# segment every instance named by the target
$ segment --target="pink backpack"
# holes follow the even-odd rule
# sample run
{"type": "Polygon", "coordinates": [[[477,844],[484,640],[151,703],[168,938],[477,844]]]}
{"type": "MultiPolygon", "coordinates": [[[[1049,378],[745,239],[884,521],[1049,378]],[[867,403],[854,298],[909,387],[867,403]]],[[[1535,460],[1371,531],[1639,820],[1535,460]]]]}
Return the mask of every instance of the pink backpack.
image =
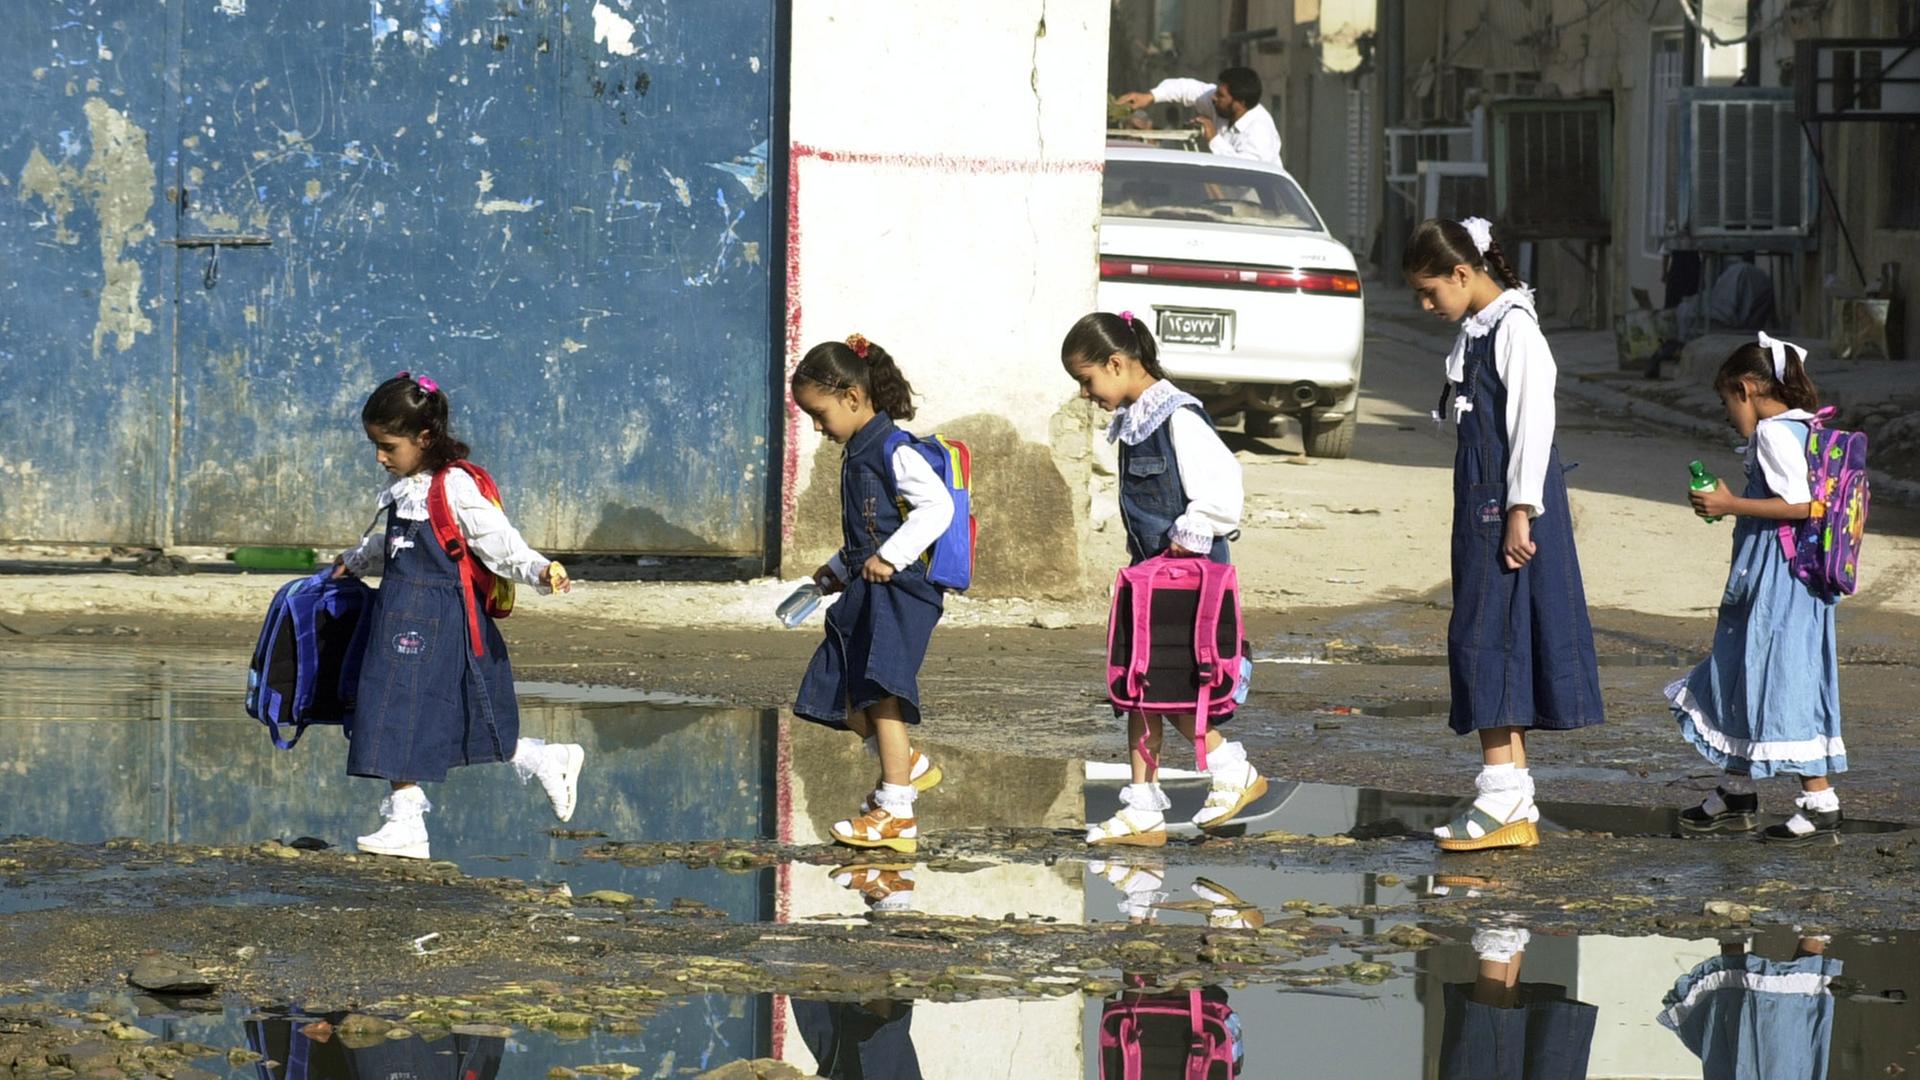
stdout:
{"type": "MultiPolygon", "coordinates": [[[[1206,770],[1205,736],[1209,717],[1229,714],[1235,709],[1234,690],[1242,672],[1245,650],[1237,572],[1233,566],[1198,557],[1177,557],[1162,555],[1120,570],[1114,587],[1109,627],[1108,684],[1112,705],[1126,712],[1195,715],[1197,767],[1206,770]]],[[[1142,743],[1137,747],[1152,765],[1158,764],[1142,743]]]]}
{"type": "Polygon", "coordinates": [[[1820,410],[1808,423],[1807,450],[1812,511],[1806,520],[1780,524],[1778,534],[1785,558],[1794,575],[1821,596],[1832,598],[1855,593],[1858,582],[1858,563],[1868,511],[1870,494],[1867,467],[1867,439],[1864,433],[1837,430],[1825,426],[1836,411],[1831,407],[1820,410]]]}
{"type": "Polygon", "coordinates": [[[1100,1032],[1101,1080],[1235,1080],[1237,1075],[1234,1038],[1230,1029],[1233,1013],[1225,1002],[1205,999],[1198,989],[1182,995],[1126,996],[1103,1007],[1100,1032]]]}

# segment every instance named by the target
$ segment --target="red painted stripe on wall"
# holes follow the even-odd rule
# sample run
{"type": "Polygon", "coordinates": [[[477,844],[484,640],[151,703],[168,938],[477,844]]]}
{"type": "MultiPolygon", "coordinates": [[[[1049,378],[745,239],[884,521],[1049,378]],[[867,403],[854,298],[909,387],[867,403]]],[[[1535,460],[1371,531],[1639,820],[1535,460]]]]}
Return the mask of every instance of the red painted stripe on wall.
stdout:
{"type": "MultiPolygon", "coordinates": [[[[960,175],[1098,175],[1104,171],[1103,160],[1046,160],[934,154],[902,154],[831,150],[800,143],[791,143],[787,190],[787,292],[785,310],[785,372],[789,380],[801,357],[802,291],[801,163],[807,160],[882,168],[914,169],[960,175]]],[[[795,524],[801,411],[788,395],[785,411],[786,420],[781,502],[782,512],[781,533],[783,541],[792,541],[795,524]]]]}

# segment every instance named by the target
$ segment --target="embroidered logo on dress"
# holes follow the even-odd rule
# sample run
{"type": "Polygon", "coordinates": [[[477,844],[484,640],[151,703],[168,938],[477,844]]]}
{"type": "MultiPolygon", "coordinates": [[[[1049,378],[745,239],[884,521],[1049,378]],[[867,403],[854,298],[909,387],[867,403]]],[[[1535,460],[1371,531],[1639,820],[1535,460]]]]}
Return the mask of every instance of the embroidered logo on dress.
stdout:
{"type": "Polygon", "coordinates": [[[864,523],[868,534],[871,539],[878,540],[877,510],[875,497],[869,496],[864,500],[863,513],[864,523]]]}
{"type": "Polygon", "coordinates": [[[1479,510],[1479,519],[1482,524],[1496,524],[1502,519],[1502,509],[1499,499],[1490,499],[1483,503],[1479,510]]]}
{"type": "Polygon", "coordinates": [[[415,631],[404,631],[393,636],[392,643],[394,651],[402,655],[411,656],[421,655],[426,649],[427,643],[425,636],[415,631]]]}
{"type": "Polygon", "coordinates": [[[405,533],[394,533],[389,537],[388,554],[389,559],[394,558],[402,551],[416,545],[405,533]]]}

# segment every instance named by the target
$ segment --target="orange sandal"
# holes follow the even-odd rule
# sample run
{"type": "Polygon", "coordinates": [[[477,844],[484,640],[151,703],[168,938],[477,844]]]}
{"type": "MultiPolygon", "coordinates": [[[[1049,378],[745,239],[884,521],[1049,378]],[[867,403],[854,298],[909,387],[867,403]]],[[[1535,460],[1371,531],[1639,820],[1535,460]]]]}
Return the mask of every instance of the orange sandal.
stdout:
{"type": "Polygon", "coordinates": [[[836,822],[831,829],[834,840],[845,845],[860,848],[885,848],[904,853],[917,852],[917,826],[914,817],[896,818],[885,810],[876,808],[853,819],[836,822]]]}

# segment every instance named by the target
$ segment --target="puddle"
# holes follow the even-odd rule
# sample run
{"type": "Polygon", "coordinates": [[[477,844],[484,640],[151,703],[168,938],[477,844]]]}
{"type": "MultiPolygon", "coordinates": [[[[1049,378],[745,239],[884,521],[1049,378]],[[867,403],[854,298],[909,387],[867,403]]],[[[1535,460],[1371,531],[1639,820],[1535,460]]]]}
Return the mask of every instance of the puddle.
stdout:
{"type": "MultiPolygon", "coordinates": [[[[1495,958],[1523,940],[1449,940],[1417,953],[1379,955],[1377,982],[1330,990],[1221,986],[1142,987],[1099,996],[941,1003],[882,1000],[847,1002],[797,1000],[778,995],[707,995],[660,1002],[622,1031],[571,1034],[484,1027],[374,1035],[341,1028],[344,1014],[234,1004],[202,1013],[143,996],[101,993],[59,1002],[69,1008],[216,1050],[200,1067],[225,1074],[229,1049],[251,1049],[269,1061],[246,1069],[261,1080],[327,1080],[369,1076],[542,1077],[555,1070],[614,1064],[642,1077],[685,1076],[741,1059],[772,1056],[808,1070],[842,1067],[829,1075],[888,1080],[970,1080],[987,1075],[1100,1078],[1103,1028],[1111,1039],[1125,1018],[1140,1023],[1142,1054],[1173,1066],[1146,1076],[1177,1079],[1187,1044],[1190,991],[1199,991],[1208,1030],[1229,1033],[1245,1077],[1340,1076],[1416,1080],[1442,1075],[1494,1075],[1444,1071],[1463,1054],[1519,1053],[1502,1032],[1550,1031],[1571,1062],[1564,1077],[1699,1077],[1704,1067],[1690,1044],[1781,1060],[1826,1060],[1826,1071],[1804,1066],[1791,1074],[1806,1079],[1899,1075],[1919,1041],[1907,995],[1920,968],[1920,943],[1910,937],[1802,941],[1785,929],[1734,940],[1531,936],[1510,961],[1495,958]],[[1503,1009],[1499,986],[1515,981],[1522,1006],[1503,1009]],[[1502,1028],[1501,1017],[1520,1018],[1519,1028],[1502,1028]],[[853,1057],[865,1064],[861,1073],[844,1068],[853,1057]]],[[[1205,920],[1204,914],[1175,910],[1159,918],[1205,920]]],[[[22,1010],[17,1001],[0,1004],[0,1022],[22,1010]]]]}
{"type": "MultiPolygon", "coordinates": [[[[1258,855],[1219,865],[1138,855],[1082,861],[875,864],[861,871],[793,864],[735,872],[584,857],[600,834],[630,842],[729,838],[813,843],[863,795],[873,765],[853,742],[767,714],[617,692],[523,685],[525,734],[582,743],[590,753],[573,835],[556,837],[539,788],[519,784],[508,767],[463,769],[432,791],[434,852],[474,874],[567,882],[576,895],[606,888],[660,901],[692,897],[740,921],[793,923],[862,919],[891,907],[956,918],[1250,927],[1306,914],[1333,946],[1291,966],[1288,977],[1361,962],[1321,987],[1226,985],[1205,990],[1203,1008],[1237,1033],[1247,1076],[1431,1077],[1455,1050],[1446,1036],[1483,961],[1457,936],[1426,950],[1361,956],[1339,947],[1339,938],[1380,935],[1458,897],[1470,882],[1291,869],[1258,855]],[[1377,920],[1365,916],[1372,905],[1399,909],[1377,920]]],[[[12,775],[26,779],[0,807],[0,831],[93,844],[115,836],[218,846],[311,835],[339,846],[371,827],[381,785],[343,776],[345,745],[335,732],[318,728],[293,752],[276,751],[240,706],[241,669],[153,652],[80,649],[12,653],[0,675],[0,721],[12,775]]],[[[796,1002],[777,995],[705,995],[650,1004],[620,1030],[483,1032],[390,1038],[358,1049],[301,1035],[308,1023],[245,1001],[202,1013],[118,992],[61,1003],[222,1051],[264,1044],[275,1059],[307,1070],[247,1068],[258,1080],[385,1075],[541,1077],[553,1069],[620,1062],[648,1077],[685,1076],[741,1058],[776,1056],[810,1069],[822,1055],[862,1056],[869,1078],[1099,1077],[1102,1029],[1129,1007],[1118,995],[948,1002],[796,1002]]],[[[1837,937],[1827,949],[1842,971],[1814,992],[1749,1008],[1724,995],[1809,983],[1758,978],[1793,971],[1752,962],[1748,989],[1722,975],[1689,1015],[1724,1039],[1777,1048],[1823,1040],[1834,1077],[1884,1075],[1920,1047],[1911,1005],[1891,1001],[1885,991],[1912,992],[1920,955],[1914,936],[1837,937]]],[[[1537,936],[1525,947],[1518,979],[1533,1002],[1559,998],[1592,1006],[1588,1076],[1701,1076],[1700,1060],[1656,1019],[1677,982],[1729,964],[1719,940],[1537,936]]],[[[927,795],[927,815],[945,826],[1017,823],[1067,829],[1114,806],[1125,767],[943,750],[943,766],[955,782],[927,795]]],[[[1444,821],[1456,799],[1277,781],[1241,828],[1311,835],[1395,835],[1444,821]]],[[[105,904],[166,867],[139,866],[41,883],[0,881],[0,914],[59,907],[82,883],[105,904]]],[[[1546,829],[1670,836],[1673,811],[1544,803],[1546,829]]],[[[1784,965],[1804,943],[1782,928],[1739,941],[1740,949],[1784,965]]],[[[1167,770],[1173,822],[1183,821],[1205,795],[1205,778],[1167,770]]],[[[270,908],[300,901],[277,893],[235,893],[216,902],[270,908]]],[[[201,1063],[211,1073],[237,1075],[224,1056],[201,1063]]],[[[0,1002],[0,1039],[13,1012],[30,1004],[0,1002]]],[[[984,975],[976,996],[992,999],[995,984],[984,975]]],[[[1853,821],[1856,832],[1894,827],[1853,821]]]]}

